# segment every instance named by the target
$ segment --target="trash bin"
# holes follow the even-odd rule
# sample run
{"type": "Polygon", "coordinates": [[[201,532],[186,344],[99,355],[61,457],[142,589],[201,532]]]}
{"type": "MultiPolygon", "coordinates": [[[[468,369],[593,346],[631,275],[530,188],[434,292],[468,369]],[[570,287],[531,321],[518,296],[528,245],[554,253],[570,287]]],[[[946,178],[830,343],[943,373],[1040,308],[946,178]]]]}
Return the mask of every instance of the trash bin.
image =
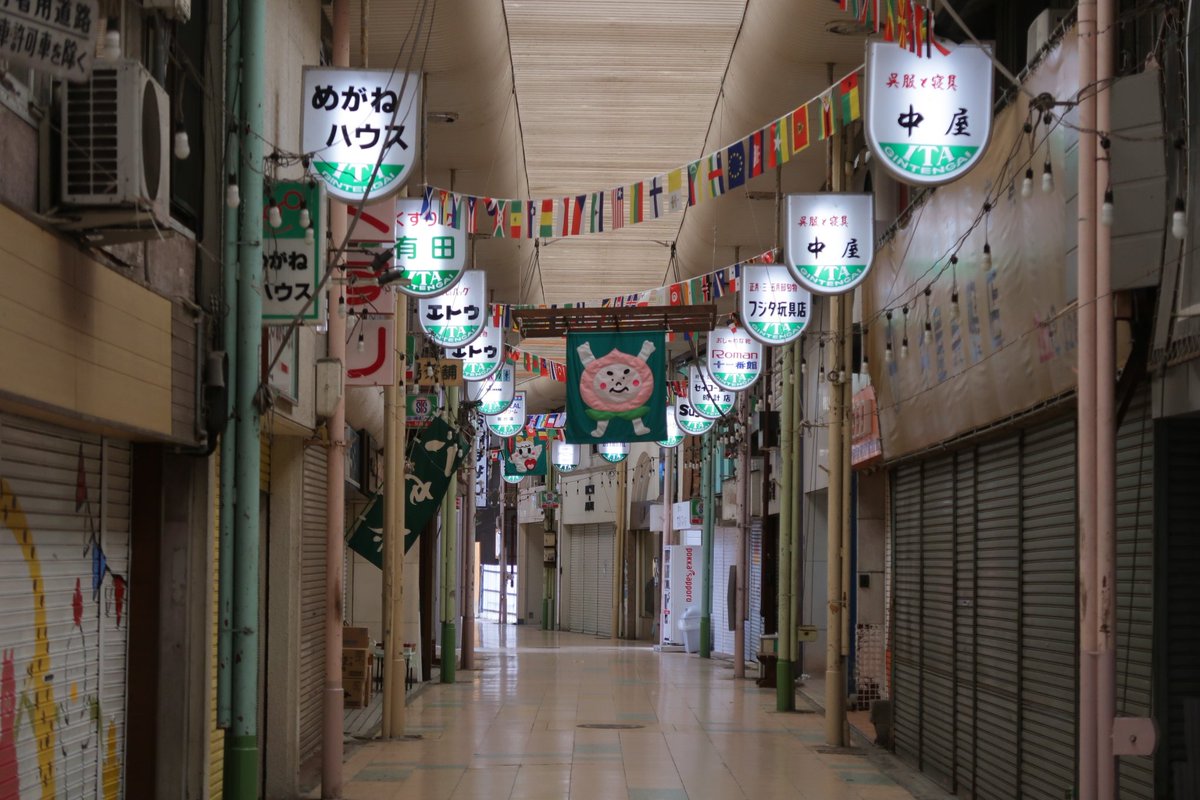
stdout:
{"type": "Polygon", "coordinates": [[[685,610],[679,620],[679,629],[684,638],[685,652],[690,653],[695,653],[699,651],[700,627],[700,611],[697,605],[693,605],[685,610]]]}

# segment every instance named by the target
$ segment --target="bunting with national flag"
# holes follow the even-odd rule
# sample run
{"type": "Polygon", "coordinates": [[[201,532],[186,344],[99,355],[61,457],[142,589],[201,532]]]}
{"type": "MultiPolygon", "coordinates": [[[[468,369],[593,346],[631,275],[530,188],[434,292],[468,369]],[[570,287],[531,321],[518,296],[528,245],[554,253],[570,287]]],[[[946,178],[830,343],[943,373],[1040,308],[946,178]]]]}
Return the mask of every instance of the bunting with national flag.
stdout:
{"type": "Polygon", "coordinates": [[[707,196],[713,198],[723,196],[725,189],[724,171],[722,163],[722,152],[717,152],[708,156],[707,161],[707,174],[706,178],[707,196]]]}
{"type": "Polygon", "coordinates": [[[688,206],[696,206],[701,200],[703,193],[703,188],[700,183],[703,179],[700,173],[700,162],[696,161],[691,163],[687,166],[688,186],[688,206]]]}
{"type": "Polygon", "coordinates": [[[552,199],[543,199],[541,202],[540,227],[539,233],[541,237],[548,238],[554,236],[554,226],[553,222],[554,202],[552,199]]]}
{"type": "Polygon", "coordinates": [[[726,186],[731,191],[743,185],[747,179],[745,141],[738,141],[728,147],[725,152],[726,186]]]}
{"type": "Polygon", "coordinates": [[[665,211],[665,200],[662,196],[666,179],[666,175],[658,175],[651,179],[648,192],[647,203],[650,213],[649,215],[651,219],[658,219],[665,211]]]}
{"type": "Polygon", "coordinates": [[[630,185],[627,198],[628,202],[628,220],[630,224],[634,224],[642,222],[644,213],[643,208],[643,183],[639,182],[630,185]]]}
{"type": "Polygon", "coordinates": [[[852,73],[840,81],[838,89],[840,100],[843,125],[847,125],[861,117],[861,109],[858,77],[857,73],[852,73]]]}
{"type": "Polygon", "coordinates": [[[624,225],[625,213],[625,187],[621,186],[616,188],[613,193],[612,202],[612,229],[615,230],[621,229],[624,225]]]}
{"type": "Polygon", "coordinates": [[[795,155],[807,148],[809,144],[810,119],[808,103],[793,110],[790,134],[791,153],[795,155]]]}
{"type": "Polygon", "coordinates": [[[832,90],[820,96],[821,114],[821,128],[820,139],[824,140],[833,135],[836,131],[833,104],[832,90]]]}

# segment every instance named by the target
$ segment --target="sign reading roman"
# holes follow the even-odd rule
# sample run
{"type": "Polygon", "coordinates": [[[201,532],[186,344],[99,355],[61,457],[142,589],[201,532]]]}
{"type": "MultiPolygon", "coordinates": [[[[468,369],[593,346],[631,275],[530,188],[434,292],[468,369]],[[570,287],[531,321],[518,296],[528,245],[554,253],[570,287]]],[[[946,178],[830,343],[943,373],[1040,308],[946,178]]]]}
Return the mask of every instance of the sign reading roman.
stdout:
{"type": "Polygon", "coordinates": [[[675,416],[680,430],[689,435],[701,435],[709,431],[714,424],[713,420],[702,416],[695,410],[687,396],[682,394],[676,397],[675,410],[675,416]]]}
{"type": "Polygon", "coordinates": [[[945,56],[935,49],[928,59],[888,42],[868,41],[866,63],[866,102],[864,121],[866,138],[873,154],[902,182],[921,185],[941,185],[956,179],[972,168],[985,152],[991,136],[993,99],[993,69],[989,50],[981,46],[944,44],[949,52],[945,56]]]}
{"type": "Polygon", "coordinates": [[[323,203],[319,185],[303,182],[278,182],[264,186],[264,217],[262,254],[263,272],[263,324],[289,325],[298,317],[304,323],[315,324],[323,320],[321,292],[316,291],[321,282],[321,255],[324,238],[321,229],[323,203]],[[278,205],[282,222],[277,228],[267,224],[267,208],[272,199],[278,205]],[[312,235],[308,236],[301,211],[306,210],[312,235]]]}
{"type": "Polygon", "coordinates": [[[446,357],[453,359],[462,360],[462,378],[468,381],[481,381],[490,377],[499,369],[504,358],[503,334],[494,317],[488,312],[488,318],[479,337],[469,344],[446,349],[446,357]]]}
{"type": "Polygon", "coordinates": [[[735,403],[735,393],[720,386],[712,379],[707,368],[701,364],[695,364],[688,368],[688,396],[692,409],[702,417],[714,420],[729,412],[735,403]]]}
{"type": "Polygon", "coordinates": [[[471,381],[466,384],[466,389],[468,402],[479,402],[479,413],[487,416],[498,415],[510,407],[515,395],[515,367],[510,364],[504,364],[488,379],[481,381],[471,381]]]}
{"type": "Polygon", "coordinates": [[[423,330],[434,343],[446,347],[456,347],[469,344],[479,337],[490,320],[489,308],[486,298],[486,273],[482,270],[470,270],[463,273],[462,278],[454,287],[435,297],[422,297],[418,304],[418,317],[423,330]]]}
{"type": "Polygon", "coordinates": [[[393,267],[402,270],[405,280],[399,281],[399,288],[409,296],[428,297],[443,293],[458,281],[466,265],[467,243],[466,225],[461,225],[456,229],[440,216],[439,208],[433,204],[426,208],[421,198],[397,198],[395,202],[394,254],[393,267]]]}
{"type": "Polygon", "coordinates": [[[761,373],[762,365],[762,345],[743,328],[735,329],[731,326],[720,325],[708,334],[707,361],[710,376],[719,387],[733,391],[740,391],[749,387],[755,383],[761,373]]]}
{"type": "Polygon", "coordinates": [[[819,193],[789,195],[785,220],[787,265],[803,287],[817,294],[832,295],[844,293],[858,285],[867,275],[873,259],[874,239],[873,194],[819,193]]]}
{"type": "Polygon", "coordinates": [[[808,325],[811,302],[811,293],[799,285],[785,265],[743,265],[740,283],[740,317],[746,331],[764,345],[779,345],[788,343],[799,337],[808,325]]]}
{"type": "Polygon", "coordinates": [[[663,439],[657,442],[661,447],[673,448],[680,444],[683,440],[684,434],[679,425],[677,419],[676,409],[674,405],[669,405],[666,410],[667,416],[667,436],[663,439]]]}
{"type": "Polygon", "coordinates": [[[407,180],[420,147],[419,132],[421,85],[419,75],[394,71],[307,66],[303,71],[301,151],[313,154],[309,169],[324,181],[331,196],[350,203],[361,200],[370,183],[370,198],[383,198],[396,192],[407,180]]]}
{"type": "Polygon", "coordinates": [[[486,416],[486,420],[489,430],[498,437],[505,438],[512,437],[524,428],[526,420],[525,404],[526,394],[522,391],[514,394],[511,402],[505,410],[497,414],[486,416]]]}
{"type": "Polygon", "coordinates": [[[565,440],[570,443],[655,442],[666,437],[665,332],[649,332],[627,332],[569,333],[567,337],[567,383],[565,440]]]}

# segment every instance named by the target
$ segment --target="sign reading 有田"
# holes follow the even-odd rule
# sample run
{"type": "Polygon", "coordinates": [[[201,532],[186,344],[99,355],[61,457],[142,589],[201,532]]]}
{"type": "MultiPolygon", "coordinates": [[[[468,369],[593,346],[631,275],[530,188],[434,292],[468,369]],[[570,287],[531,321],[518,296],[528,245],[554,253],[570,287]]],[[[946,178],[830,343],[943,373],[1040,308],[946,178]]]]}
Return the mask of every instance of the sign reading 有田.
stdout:
{"type": "Polygon", "coordinates": [[[404,280],[398,283],[402,292],[417,297],[431,297],[445,292],[458,281],[466,265],[467,239],[465,226],[453,227],[442,217],[436,205],[426,206],[421,198],[400,198],[395,201],[395,249],[393,267],[402,270],[404,280]]]}
{"type": "Polygon", "coordinates": [[[867,275],[873,259],[874,247],[873,194],[819,193],[789,195],[785,220],[787,265],[801,285],[814,293],[828,295],[845,293],[859,284],[867,275]]]}

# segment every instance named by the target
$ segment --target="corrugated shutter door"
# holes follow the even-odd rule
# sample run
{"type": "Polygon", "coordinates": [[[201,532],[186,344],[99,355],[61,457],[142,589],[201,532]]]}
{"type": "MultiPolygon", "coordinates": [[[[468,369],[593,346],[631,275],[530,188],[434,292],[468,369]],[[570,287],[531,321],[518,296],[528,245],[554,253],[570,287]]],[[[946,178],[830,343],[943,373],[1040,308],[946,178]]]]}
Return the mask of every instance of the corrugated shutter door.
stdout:
{"type": "Polygon", "coordinates": [[[583,633],[585,613],[585,597],[587,593],[584,585],[587,578],[585,567],[586,559],[585,540],[581,533],[582,526],[574,525],[569,527],[569,546],[568,607],[569,611],[568,630],[583,633]]]}
{"type": "Polygon", "coordinates": [[[922,533],[922,581],[921,604],[922,623],[921,652],[921,763],[923,768],[946,786],[952,779],[954,739],[953,685],[954,643],[953,619],[954,533],[954,473],[952,457],[946,456],[925,463],[923,474],[922,533]]]}
{"type": "Polygon", "coordinates": [[[755,662],[763,632],[763,621],[761,613],[762,575],[762,565],[763,521],[756,517],[751,523],[751,531],[749,573],[748,621],[746,627],[746,662],[755,662]]]}
{"type": "Polygon", "coordinates": [[[583,624],[581,632],[594,635],[598,632],[599,619],[598,614],[599,602],[599,593],[602,583],[599,540],[595,525],[591,524],[579,527],[586,557],[583,568],[585,592],[583,598],[583,624]]]}
{"type": "Polygon", "coordinates": [[[920,603],[921,581],[921,470],[920,464],[909,464],[894,470],[892,513],[894,570],[892,684],[895,747],[898,754],[913,763],[919,763],[921,690],[920,682],[921,622],[920,603]]]}
{"type": "Polygon", "coordinates": [[[302,526],[300,577],[301,583],[299,678],[299,749],[301,762],[319,750],[323,716],[326,586],[326,497],[327,451],[325,447],[311,445],[304,448],[303,469],[302,526]]]}
{"type": "Polygon", "coordinates": [[[121,796],[123,779],[126,676],[127,585],[129,556],[130,453],[128,444],[0,414],[0,527],[8,528],[0,538],[0,640],[5,682],[18,675],[29,713],[18,710],[29,724],[16,725],[14,743],[19,793],[74,797],[121,796]]]}
{"type": "Polygon", "coordinates": [[[1021,739],[1021,797],[1055,800],[1068,796],[1074,784],[1075,762],[1076,679],[1075,598],[1076,574],[1076,464],[1074,419],[1068,418],[1026,431],[1023,437],[1021,480],[1021,575],[1019,623],[1020,627],[1021,739]]]}
{"type": "Polygon", "coordinates": [[[614,565],[615,525],[609,523],[594,526],[596,533],[595,538],[597,549],[597,576],[598,580],[596,612],[597,618],[596,634],[602,636],[612,636],[613,573],[614,565]]]}
{"type": "Polygon", "coordinates": [[[980,446],[977,458],[977,519],[976,612],[977,675],[976,736],[986,731],[986,744],[976,751],[976,797],[983,799],[1009,800],[1019,795],[1017,780],[1018,763],[1017,696],[1018,642],[1017,630],[1019,573],[1019,449],[1015,438],[980,446]]]}
{"type": "Polygon", "coordinates": [[[727,603],[728,569],[732,554],[725,528],[714,527],[712,598],[711,623],[713,652],[731,655],[733,650],[731,633],[727,629],[728,624],[727,603]]]}
{"type": "Polygon", "coordinates": [[[215,451],[210,476],[214,490],[212,539],[211,608],[212,613],[210,673],[209,685],[210,697],[209,774],[209,800],[221,800],[223,793],[225,731],[218,726],[218,641],[220,622],[219,616],[220,512],[221,499],[220,486],[220,448],[215,451]]]}
{"type": "Polygon", "coordinates": [[[956,675],[955,696],[955,789],[962,797],[973,796],[975,784],[975,764],[978,741],[975,728],[976,680],[977,659],[975,631],[976,599],[976,475],[974,450],[958,453],[955,458],[955,634],[954,667],[956,675]]]}

